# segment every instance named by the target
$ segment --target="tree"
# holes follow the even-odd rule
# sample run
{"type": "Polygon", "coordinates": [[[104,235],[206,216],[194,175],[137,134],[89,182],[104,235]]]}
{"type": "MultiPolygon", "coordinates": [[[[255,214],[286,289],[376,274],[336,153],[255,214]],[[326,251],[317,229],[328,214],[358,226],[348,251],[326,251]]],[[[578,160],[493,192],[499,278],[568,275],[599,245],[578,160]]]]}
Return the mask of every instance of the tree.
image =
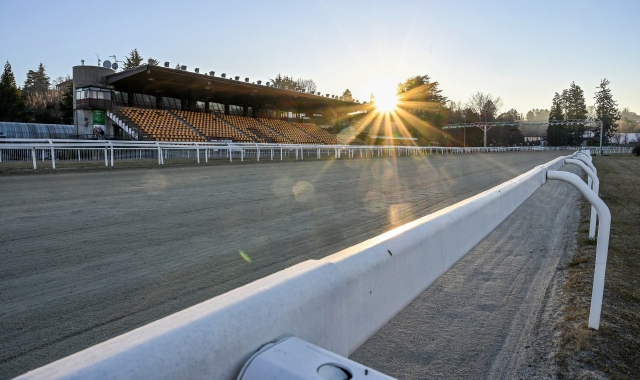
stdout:
{"type": "Polygon", "coordinates": [[[354,99],[350,90],[348,89],[346,89],[343,94],[342,93],[341,99],[345,101],[350,101],[351,103],[354,99]]]}
{"type": "Polygon", "coordinates": [[[627,133],[640,132],[640,117],[637,113],[633,112],[627,107],[620,112],[621,119],[619,120],[618,127],[621,132],[627,133]]]}
{"type": "MultiPolygon", "coordinates": [[[[565,96],[564,103],[565,101],[565,118],[570,120],[573,119],[586,119],[588,115],[588,111],[587,109],[583,90],[573,82],[572,83],[569,89],[562,92],[565,96]]],[[[567,127],[567,132],[568,136],[567,143],[569,145],[579,145],[583,142],[585,128],[583,124],[571,125],[567,127]]]]}
{"type": "Polygon", "coordinates": [[[25,107],[24,101],[21,96],[21,92],[18,88],[16,84],[14,75],[12,71],[10,63],[7,61],[4,67],[4,71],[0,77],[0,121],[21,121],[25,107]]]}
{"type": "Polygon", "coordinates": [[[403,101],[411,101],[436,103],[440,106],[445,106],[448,100],[445,96],[441,95],[442,90],[439,89],[439,82],[431,82],[429,75],[419,75],[408,78],[404,83],[399,83],[397,87],[397,93],[403,101]]]}
{"type": "MultiPolygon", "coordinates": [[[[515,126],[497,126],[488,131],[488,139],[495,142],[497,145],[504,146],[504,145],[511,146],[523,143],[524,141],[524,137],[518,126],[514,125],[515,126]]],[[[499,115],[496,121],[513,122],[518,122],[522,120],[522,115],[516,110],[512,108],[508,111],[499,115]]]]}
{"type": "MultiPolygon", "coordinates": [[[[608,144],[618,127],[617,121],[620,120],[621,115],[617,108],[618,104],[617,102],[613,100],[612,93],[608,86],[610,83],[605,77],[601,82],[595,95],[596,102],[595,102],[597,118],[601,120],[604,134],[604,144],[608,144]]],[[[597,127],[595,136],[597,141],[599,141],[600,131],[600,126],[597,127]]]]}
{"type": "Polygon", "coordinates": [[[490,122],[495,120],[496,115],[498,111],[501,107],[503,103],[502,99],[500,97],[496,97],[491,94],[485,94],[478,91],[469,98],[468,104],[469,108],[476,112],[480,117],[481,121],[490,122]]]}
{"type": "Polygon", "coordinates": [[[40,63],[37,71],[29,70],[23,88],[23,92],[27,94],[43,93],[49,90],[50,86],[50,78],[46,74],[44,65],[40,63]]]}
{"type": "Polygon", "coordinates": [[[157,66],[159,65],[159,61],[155,59],[150,57],[147,61],[147,65],[152,66],[157,66]]]}
{"type": "Polygon", "coordinates": [[[298,89],[299,90],[303,90],[308,93],[315,93],[317,87],[315,83],[312,79],[306,79],[300,78],[296,81],[296,85],[298,89]]]}
{"type": "Polygon", "coordinates": [[[73,85],[69,85],[66,89],[62,89],[63,93],[62,95],[62,99],[59,105],[60,117],[62,124],[73,124],[73,85]]]}
{"type": "Polygon", "coordinates": [[[291,90],[296,91],[303,91],[310,93],[314,93],[317,89],[315,82],[311,79],[307,79],[301,78],[295,79],[292,77],[287,76],[283,76],[279,73],[275,78],[269,80],[272,87],[291,90]]]}
{"type": "MultiPolygon", "coordinates": [[[[567,131],[565,125],[557,125],[549,124],[547,131],[547,138],[549,146],[558,146],[566,144],[566,139],[567,131]]],[[[556,92],[552,100],[552,104],[551,109],[549,115],[549,121],[564,120],[564,111],[563,109],[564,105],[562,97],[556,92]]]]}
{"type": "Polygon", "coordinates": [[[125,60],[122,69],[123,71],[135,68],[141,65],[143,61],[143,59],[139,54],[136,47],[130,52],[129,56],[125,57],[125,60]]]}
{"type": "Polygon", "coordinates": [[[57,90],[48,90],[44,92],[35,92],[28,95],[26,100],[27,120],[29,122],[52,124],[57,124],[61,123],[62,116],[60,110],[60,104],[62,101],[63,91],[57,90]]]}

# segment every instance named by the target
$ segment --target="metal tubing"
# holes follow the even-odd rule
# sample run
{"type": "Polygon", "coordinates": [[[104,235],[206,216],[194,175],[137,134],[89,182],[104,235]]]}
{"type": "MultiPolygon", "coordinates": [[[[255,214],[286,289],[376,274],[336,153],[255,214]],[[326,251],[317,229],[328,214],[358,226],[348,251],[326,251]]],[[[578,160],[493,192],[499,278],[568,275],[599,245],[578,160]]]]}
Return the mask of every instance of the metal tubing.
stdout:
{"type": "Polygon", "coordinates": [[[31,154],[32,157],[33,169],[35,169],[37,168],[37,164],[36,153],[35,147],[32,147],[31,154]]]}
{"type": "MultiPolygon", "coordinates": [[[[588,184],[593,191],[598,197],[599,193],[599,180],[597,176],[583,161],[574,159],[566,159],[565,162],[567,164],[573,164],[579,166],[588,175],[590,180],[588,184]]],[[[595,239],[595,235],[597,215],[596,209],[593,205],[591,208],[590,226],[589,235],[589,239],[595,239]]]]}
{"type": "Polygon", "coordinates": [[[587,184],[583,182],[581,178],[576,175],[571,173],[549,170],[547,173],[547,179],[564,181],[576,187],[581,193],[596,209],[599,216],[599,225],[596,252],[596,260],[588,327],[595,329],[599,329],[600,317],[601,313],[608,248],[610,235],[611,219],[611,215],[609,210],[605,203],[597,196],[595,192],[588,188],[587,184]]]}

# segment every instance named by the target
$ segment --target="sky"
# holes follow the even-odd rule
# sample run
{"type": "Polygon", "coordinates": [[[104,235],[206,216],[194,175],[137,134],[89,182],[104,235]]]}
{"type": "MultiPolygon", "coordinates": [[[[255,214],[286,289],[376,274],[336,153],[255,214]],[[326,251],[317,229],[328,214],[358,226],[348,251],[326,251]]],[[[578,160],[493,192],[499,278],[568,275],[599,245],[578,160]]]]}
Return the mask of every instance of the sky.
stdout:
{"type": "Polygon", "coordinates": [[[514,108],[523,114],[533,108],[550,108],[554,92],[560,92],[574,82],[584,90],[587,105],[593,105],[593,95],[602,78],[610,79],[613,96],[619,105],[640,113],[640,22],[640,0],[578,1],[455,1],[335,1],[331,0],[263,1],[137,1],[133,0],[71,1],[0,0],[0,59],[11,63],[18,85],[23,85],[28,70],[35,70],[41,61],[51,78],[71,74],[73,65],[97,63],[96,53],[103,60],[114,54],[120,61],[135,47],[145,60],[150,56],[162,62],[187,65],[189,72],[197,67],[201,70],[265,81],[279,74],[313,79],[322,93],[341,95],[347,87],[361,101],[369,100],[369,93],[383,82],[389,86],[416,75],[427,75],[439,83],[444,95],[451,100],[465,102],[477,90],[503,98],[502,112],[514,108]]]}

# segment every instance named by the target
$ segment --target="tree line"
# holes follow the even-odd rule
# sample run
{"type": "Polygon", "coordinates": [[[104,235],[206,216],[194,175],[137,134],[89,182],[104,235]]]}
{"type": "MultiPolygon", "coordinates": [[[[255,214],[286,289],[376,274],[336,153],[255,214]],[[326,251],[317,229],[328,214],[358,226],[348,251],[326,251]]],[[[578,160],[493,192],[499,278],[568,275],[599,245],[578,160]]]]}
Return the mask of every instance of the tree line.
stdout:
{"type": "Polygon", "coordinates": [[[72,78],[68,77],[59,77],[52,81],[46,73],[45,67],[41,62],[36,70],[29,70],[22,88],[18,87],[10,64],[7,60],[4,66],[4,70],[0,76],[0,121],[27,122],[54,124],[73,124],[73,102],[72,85],[66,86],[59,86],[72,78]]]}
{"type": "MultiPolygon", "coordinates": [[[[410,101],[418,100],[429,105],[430,110],[417,113],[421,120],[427,121],[432,130],[422,142],[454,146],[483,146],[484,132],[479,128],[466,128],[442,130],[443,126],[450,124],[510,121],[515,122],[536,122],[531,125],[523,124],[516,126],[493,126],[487,133],[487,144],[491,146],[511,146],[525,144],[524,134],[541,136],[546,133],[548,144],[553,146],[570,145],[579,145],[583,143],[586,129],[585,124],[549,124],[549,121],[556,121],[593,118],[601,120],[604,128],[604,144],[610,143],[615,136],[619,126],[618,121],[622,119],[625,129],[631,132],[637,128],[640,133],[640,118],[627,108],[621,113],[618,109],[618,104],[613,98],[608,79],[603,79],[594,94],[594,105],[587,106],[583,90],[574,82],[560,93],[556,93],[552,99],[550,109],[540,109],[534,108],[523,114],[514,109],[504,112],[500,112],[503,102],[501,97],[478,91],[465,102],[448,100],[442,96],[437,97],[429,96],[419,99],[414,96],[409,97],[410,101]]],[[[434,89],[438,89],[438,82],[431,82],[429,75],[410,77],[405,83],[399,84],[398,93],[403,101],[407,100],[406,94],[419,89],[421,93],[427,94],[434,89]]],[[[600,125],[596,123],[596,128],[592,131],[595,143],[599,143],[600,125]]],[[[418,130],[413,130],[414,136],[419,138],[425,135],[418,130]]]]}
{"type": "MultiPolygon", "coordinates": [[[[405,116],[404,124],[411,135],[418,138],[418,143],[425,144],[482,146],[484,134],[479,128],[442,130],[446,124],[504,121],[533,121],[537,122],[595,118],[603,121],[605,143],[609,143],[616,134],[620,119],[624,130],[629,132],[640,131],[640,117],[627,108],[620,112],[609,87],[610,82],[606,79],[602,80],[595,93],[593,106],[587,107],[583,90],[572,81],[569,88],[553,95],[550,109],[531,109],[524,115],[513,109],[500,113],[503,103],[502,97],[478,91],[465,102],[450,100],[442,94],[439,82],[432,80],[429,75],[415,75],[397,85],[397,94],[401,100],[401,107],[410,112],[412,117],[405,116]]],[[[18,87],[9,62],[7,61],[0,79],[0,121],[6,121],[73,124],[73,101],[72,86],[59,86],[69,80],[70,76],[58,77],[52,82],[41,62],[36,70],[28,70],[23,87],[18,87]]],[[[548,145],[580,145],[584,140],[585,125],[543,125],[512,127],[493,127],[487,132],[488,144],[496,146],[510,146],[524,144],[524,133],[541,134],[546,133],[548,145]]],[[[318,87],[313,79],[297,78],[279,74],[268,81],[272,87],[315,93],[318,87]]],[[[145,61],[135,47],[124,60],[121,69],[126,70],[141,66],[145,61]]],[[[357,101],[350,90],[346,89],[338,99],[349,101],[357,101]]],[[[149,57],[146,61],[147,65],[159,65],[159,60],[149,57]]],[[[597,143],[599,137],[599,127],[593,132],[597,143]]]]}

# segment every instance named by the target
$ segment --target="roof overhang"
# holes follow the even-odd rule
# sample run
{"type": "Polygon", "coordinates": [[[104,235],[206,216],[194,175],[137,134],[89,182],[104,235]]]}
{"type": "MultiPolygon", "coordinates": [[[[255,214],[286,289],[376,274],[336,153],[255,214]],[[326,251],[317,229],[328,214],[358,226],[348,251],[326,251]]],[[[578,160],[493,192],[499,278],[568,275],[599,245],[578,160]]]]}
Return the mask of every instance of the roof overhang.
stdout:
{"type": "Polygon", "coordinates": [[[120,91],[183,99],[191,99],[257,107],[261,108],[270,106],[285,111],[299,111],[328,108],[341,109],[351,112],[366,105],[322,96],[260,85],[246,82],[168,68],[144,65],[139,67],[107,76],[107,83],[116,90],[120,91]]]}

